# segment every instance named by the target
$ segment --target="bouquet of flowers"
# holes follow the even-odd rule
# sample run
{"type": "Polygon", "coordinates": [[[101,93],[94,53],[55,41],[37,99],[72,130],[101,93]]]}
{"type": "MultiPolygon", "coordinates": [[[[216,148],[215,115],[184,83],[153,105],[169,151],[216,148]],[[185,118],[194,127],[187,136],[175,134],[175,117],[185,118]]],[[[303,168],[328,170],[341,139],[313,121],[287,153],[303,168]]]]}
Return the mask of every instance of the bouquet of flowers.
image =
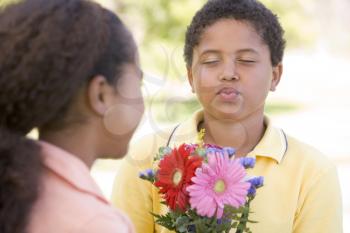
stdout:
{"type": "MultiPolygon", "coordinates": [[[[168,212],[164,215],[160,215],[151,213],[156,219],[156,223],[170,230],[180,233],[208,233],[217,232],[219,233],[228,232],[232,229],[236,229],[236,233],[251,232],[247,225],[248,222],[257,223],[249,219],[250,205],[256,194],[256,189],[263,185],[263,177],[247,177],[246,169],[254,167],[255,163],[255,158],[235,158],[235,150],[232,148],[223,148],[213,145],[199,143],[197,144],[183,144],[176,148],[164,147],[160,148],[155,160],[158,165],[156,169],[149,169],[140,173],[140,178],[147,180],[160,189],[159,192],[165,201],[161,203],[168,207],[168,212]]],[[[199,133],[204,135],[204,130],[199,133]]]]}

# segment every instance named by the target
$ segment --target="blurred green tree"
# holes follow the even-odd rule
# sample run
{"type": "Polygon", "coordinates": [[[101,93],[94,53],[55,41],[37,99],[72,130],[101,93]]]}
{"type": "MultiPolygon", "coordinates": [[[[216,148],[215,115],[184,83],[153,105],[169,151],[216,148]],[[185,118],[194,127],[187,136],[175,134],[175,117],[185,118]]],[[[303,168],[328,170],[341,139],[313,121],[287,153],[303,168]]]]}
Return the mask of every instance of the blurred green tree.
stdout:
{"type": "MultiPolygon", "coordinates": [[[[185,67],[182,56],[182,52],[185,32],[187,27],[196,11],[207,1],[205,0],[109,0],[114,1],[116,11],[121,15],[133,32],[141,49],[142,59],[142,65],[151,73],[157,76],[165,76],[174,79],[183,79],[185,75],[185,67]]],[[[313,18],[316,1],[314,0],[295,1],[275,0],[261,0],[265,4],[277,14],[286,32],[287,44],[287,48],[310,48],[314,43],[317,36],[317,32],[313,18]]],[[[108,0],[99,0],[103,2],[108,0]]]]}
{"type": "MultiPolygon", "coordinates": [[[[158,41],[166,41],[175,44],[182,43],[184,38],[184,33],[188,24],[195,13],[206,1],[204,0],[176,0],[172,1],[166,0],[115,0],[117,8],[116,10],[124,15],[132,26],[135,27],[135,22],[139,24],[143,29],[143,44],[147,45],[155,40],[158,41]]],[[[275,12],[279,17],[286,32],[286,36],[291,47],[308,44],[315,39],[315,34],[312,29],[314,18],[315,0],[294,1],[276,0],[262,0],[262,2],[275,12]]]]}
{"type": "Polygon", "coordinates": [[[18,2],[21,0],[0,0],[0,9],[4,8],[5,7],[9,4],[16,3],[14,2],[18,2]]]}

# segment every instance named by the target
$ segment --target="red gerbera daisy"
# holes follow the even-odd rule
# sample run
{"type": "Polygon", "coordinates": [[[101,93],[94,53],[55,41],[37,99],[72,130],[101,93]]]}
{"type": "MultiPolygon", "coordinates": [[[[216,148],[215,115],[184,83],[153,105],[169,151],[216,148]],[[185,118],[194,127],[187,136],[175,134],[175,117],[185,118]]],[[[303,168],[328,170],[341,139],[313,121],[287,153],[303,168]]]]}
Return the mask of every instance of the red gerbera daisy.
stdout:
{"type": "Polygon", "coordinates": [[[189,202],[189,196],[186,188],[192,184],[191,178],[195,175],[195,171],[202,163],[202,158],[197,155],[191,155],[192,151],[193,153],[192,147],[186,144],[182,144],[178,149],[174,148],[171,153],[164,156],[159,165],[159,169],[156,176],[156,181],[154,185],[161,189],[159,192],[164,195],[164,198],[168,206],[173,210],[178,210],[185,211],[187,206],[189,202]]]}

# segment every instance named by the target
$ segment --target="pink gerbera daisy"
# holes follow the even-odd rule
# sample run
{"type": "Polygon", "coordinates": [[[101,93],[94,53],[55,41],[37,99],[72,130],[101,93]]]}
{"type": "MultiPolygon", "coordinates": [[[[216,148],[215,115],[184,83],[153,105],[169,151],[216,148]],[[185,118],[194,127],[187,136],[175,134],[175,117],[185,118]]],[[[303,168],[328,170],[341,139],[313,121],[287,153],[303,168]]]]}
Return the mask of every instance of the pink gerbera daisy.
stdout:
{"type": "Polygon", "coordinates": [[[196,170],[195,175],[192,179],[193,183],[191,186],[187,187],[190,197],[190,202],[191,208],[196,209],[198,214],[202,216],[213,217],[215,214],[219,220],[223,214],[224,206],[227,205],[237,208],[245,204],[247,194],[250,187],[250,183],[244,181],[246,174],[246,172],[244,168],[238,160],[231,160],[226,152],[222,153],[216,152],[208,154],[208,164],[204,164],[196,170]]]}

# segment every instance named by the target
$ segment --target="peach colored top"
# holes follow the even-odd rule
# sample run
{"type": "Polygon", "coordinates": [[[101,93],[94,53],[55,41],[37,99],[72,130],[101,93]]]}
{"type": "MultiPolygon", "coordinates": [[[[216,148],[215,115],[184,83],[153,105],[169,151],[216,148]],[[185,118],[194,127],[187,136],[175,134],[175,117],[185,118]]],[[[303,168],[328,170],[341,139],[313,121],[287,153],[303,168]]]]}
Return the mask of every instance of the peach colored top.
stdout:
{"type": "Polygon", "coordinates": [[[44,142],[40,142],[45,166],[40,196],[33,208],[30,222],[28,227],[30,233],[99,233],[135,233],[134,229],[129,219],[121,212],[113,208],[103,196],[99,188],[92,178],[88,168],[81,160],[65,151],[53,145],[44,142]]]}

